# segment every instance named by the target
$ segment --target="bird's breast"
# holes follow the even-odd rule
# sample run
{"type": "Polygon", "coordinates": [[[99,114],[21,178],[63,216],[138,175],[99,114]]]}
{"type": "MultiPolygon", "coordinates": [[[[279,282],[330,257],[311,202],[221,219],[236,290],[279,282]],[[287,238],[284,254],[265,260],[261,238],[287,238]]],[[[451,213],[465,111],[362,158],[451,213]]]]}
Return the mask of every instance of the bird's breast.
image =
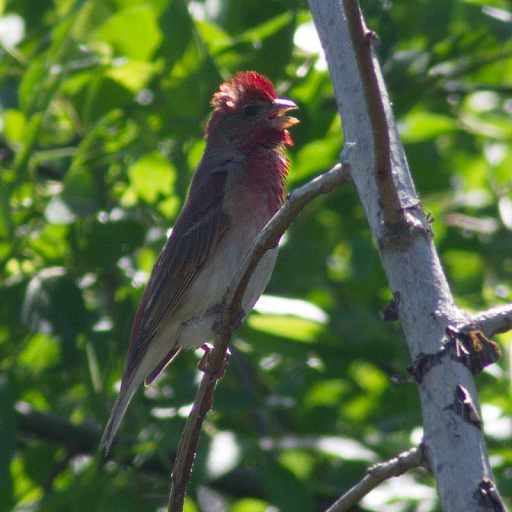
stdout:
{"type": "MultiPolygon", "coordinates": [[[[222,300],[232,280],[256,237],[262,229],[257,229],[258,224],[253,222],[244,224],[238,220],[232,223],[213,254],[204,264],[198,275],[185,294],[181,303],[180,311],[172,316],[189,319],[181,325],[178,337],[179,345],[185,348],[195,348],[212,339],[214,335],[211,328],[217,317],[222,300]]],[[[277,248],[269,251],[265,254],[254,271],[245,292],[241,308],[248,314],[263,292],[269,281],[276,261],[277,253],[277,248]]]]}

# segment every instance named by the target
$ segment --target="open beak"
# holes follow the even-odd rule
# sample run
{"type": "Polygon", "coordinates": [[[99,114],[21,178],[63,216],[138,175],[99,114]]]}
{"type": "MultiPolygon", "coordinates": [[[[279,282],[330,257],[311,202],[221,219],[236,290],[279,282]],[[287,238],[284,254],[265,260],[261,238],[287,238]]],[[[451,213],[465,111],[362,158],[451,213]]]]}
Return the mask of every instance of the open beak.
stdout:
{"type": "Polygon", "coordinates": [[[299,123],[299,120],[293,117],[284,115],[288,110],[298,109],[298,107],[292,100],[278,98],[273,101],[273,105],[274,107],[270,116],[270,122],[272,127],[279,131],[283,131],[299,123]]]}

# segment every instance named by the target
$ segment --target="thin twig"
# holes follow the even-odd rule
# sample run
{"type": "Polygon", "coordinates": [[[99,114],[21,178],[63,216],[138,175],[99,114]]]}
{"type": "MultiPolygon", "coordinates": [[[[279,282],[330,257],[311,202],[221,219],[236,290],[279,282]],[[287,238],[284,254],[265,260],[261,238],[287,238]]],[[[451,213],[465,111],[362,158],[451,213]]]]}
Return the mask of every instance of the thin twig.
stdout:
{"type": "Polygon", "coordinates": [[[334,503],[326,512],[345,512],[355,505],[365,496],[385,480],[390,478],[399,476],[411,469],[419,467],[427,468],[428,465],[425,459],[424,446],[420,445],[400,454],[396,457],[382,463],[378,463],[368,468],[365,476],[334,503]]]}
{"type": "Polygon", "coordinates": [[[213,395],[217,382],[222,376],[227,365],[226,354],[232,331],[238,323],[242,300],[251,275],[261,258],[269,248],[275,247],[282,235],[307,204],[319,195],[329,193],[342,184],[350,181],[349,171],[338,164],[329,171],[290,193],[285,204],[269,222],[256,239],[229,287],[224,299],[224,307],[216,324],[216,329],[219,333],[214,347],[206,358],[206,369],[195,398],[192,410],[187,420],[180,442],[172,474],[172,484],[168,508],[168,512],[181,512],[186,491],[191,475],[192,467],[203,422],[213,403],[213,395]]]}

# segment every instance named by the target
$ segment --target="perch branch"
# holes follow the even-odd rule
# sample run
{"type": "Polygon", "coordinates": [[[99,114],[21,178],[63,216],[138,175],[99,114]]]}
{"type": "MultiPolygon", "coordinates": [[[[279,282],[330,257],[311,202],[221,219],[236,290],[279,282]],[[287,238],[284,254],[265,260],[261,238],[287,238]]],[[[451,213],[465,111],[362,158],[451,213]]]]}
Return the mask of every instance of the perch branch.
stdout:
{"type": "Polygon", "coordinates": [[[206,361],[203,369],[204,373],[190,414],[184,428],[172,474],[172,484],[168,508],[169,512],[181,512],[187,486],[189,482],[202,424],[213,403],[213,395],[217,382],[222,376],[227,364],[226,355],[233,328],[238,322],[241,303],[248,282],[260,259],[269,248],[275,247],[282,235],[307,204],[319,195],[329,193],[342,184],[350,181],[349,172],[338,164],[329,171],[290,193],[284,205],[270,221],[256,239],[229,287],[224,299],[224,307],[217,322],[216,329],[219,333],[214,347],[206,356],[206,361]]]}

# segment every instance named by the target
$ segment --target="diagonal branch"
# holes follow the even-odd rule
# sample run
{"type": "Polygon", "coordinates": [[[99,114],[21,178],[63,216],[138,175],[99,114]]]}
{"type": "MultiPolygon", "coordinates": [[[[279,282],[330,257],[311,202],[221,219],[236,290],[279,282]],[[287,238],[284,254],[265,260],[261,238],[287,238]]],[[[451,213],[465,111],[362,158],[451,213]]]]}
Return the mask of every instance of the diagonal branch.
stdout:
{"type": "Polygon", "coordinates": [[[384,481],[393,477],[398,477],[411,469],[421,467],[428,468],[428,463],[425,457],[424,446],[420,445],[400,454],[397,456],[385,462],[376,464],[368,468],[365,476],[334,503],[326,512],[347,512],[371,491],[384,481]]]}
{"type": "Polygon", "coordinates": [[[342,184],[351,181],[348,171],[338,164],[329,171],[290,193],[286,202],[266,226],[256,239],[238,271],[230,284],[224,300],[224,307],[217,322],[216,329],[219,335],[214,347],[205,356],[205,360],[201,363],[204,374],[195,398],[192,410],[187,420],[180,442],[172,474],[172,485],[169,500],[168,511],[181,512],[186,491],[191,475],[192,467],[203,422],[213,403],[213,394],[217,383],[223,375],[227,364],[227,351],[232,331],[239,321],[242,299],[249,280],[260,259],[268,249],[275,247],[286,230],[307,204],[320,195],[329,193],[342,184]]]}

